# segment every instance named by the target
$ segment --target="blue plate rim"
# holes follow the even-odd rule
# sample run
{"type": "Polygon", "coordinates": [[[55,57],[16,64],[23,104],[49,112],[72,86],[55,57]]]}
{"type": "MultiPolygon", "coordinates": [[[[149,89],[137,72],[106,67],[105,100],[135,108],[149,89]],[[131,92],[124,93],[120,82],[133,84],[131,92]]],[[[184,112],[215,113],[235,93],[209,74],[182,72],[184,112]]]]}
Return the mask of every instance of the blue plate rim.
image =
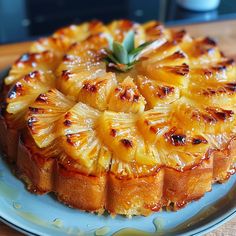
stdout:
{"type": "MultiPolygon", "coordinates": [[[[219,217],[213,221],[203,226],[196,230],[193,230],[187,233],[181,234],[184,236],[196,236],[205,234],[212,231],[232,219],[236,214],[236,208],[233,208],[231,211],[227,212],[219,217]]],[[[0,216],[0,221],[4,223],[10,227],[20,232],[28,235],[37,236],[43,235],[44,234],[40,232],[36,233],[32,231],[27,230],[21,227],[16,223],[11,222],[5,219],[4,217],[0,216]]]]}

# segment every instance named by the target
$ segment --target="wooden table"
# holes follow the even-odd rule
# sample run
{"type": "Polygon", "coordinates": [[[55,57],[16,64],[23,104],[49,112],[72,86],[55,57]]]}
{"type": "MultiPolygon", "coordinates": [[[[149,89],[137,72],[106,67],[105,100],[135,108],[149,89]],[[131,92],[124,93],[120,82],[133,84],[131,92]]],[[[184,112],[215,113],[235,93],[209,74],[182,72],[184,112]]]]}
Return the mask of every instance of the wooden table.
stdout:
{"type": "MultiPolygon", "coordinates": [[[[236,59],[236,20],[229,21],[215,22],[211,23],[199,24],[177,27],[174,28],[182,29],[184,28],[194,36],[208,36],[212,37],[217,40],[222,50],[228,56],[236,59]]],[[[0,46],[0,70],[5,67],[11,64],[15,60],[17,59],[20,54],[27,51],[29,47],[30,43],[26,42],[24,43],[20,43],[8,45],[4,45],[0,46]]],[[[206,235],[209,236],[220,236],[224,235],[230,236],[234,236],[236,231],[236,216],[234,219],[220,227],[214,231],[206,235]]],[[[0,236],[9,236],[13,235],[16,236],[23,234],[18,233],[14,230],[0,222],[0,236]]]]}

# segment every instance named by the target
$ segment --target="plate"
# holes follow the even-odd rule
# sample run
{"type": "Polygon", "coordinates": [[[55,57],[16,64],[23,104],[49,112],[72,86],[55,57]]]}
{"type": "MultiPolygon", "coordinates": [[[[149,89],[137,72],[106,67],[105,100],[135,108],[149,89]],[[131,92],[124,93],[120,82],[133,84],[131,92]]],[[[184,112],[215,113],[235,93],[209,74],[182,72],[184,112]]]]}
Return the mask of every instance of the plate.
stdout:
{"type": "Polygon", "coordinates": [[[200,235],[214,229],[231,218],[236,214],[236,175],[231,177],[227,183],[223,184],[215,184],[212,190],[199,200],[176,212],[160,212],[147,217],[136,216],[131,219],[120,216],[113,218],[108,215],[97,215],[76,210],[63,205],[54,199],[53,195],[48,194],[43,196],[37,196],[30,193],[24,188],[24,184],[13,175],[5,162],[1,157],[0,164],[0,218],[19,231],[36,235],[87,235],[132,235],[144,235],[144,231],[148,235],[152,233],[156,235],[200,235]],[[137,230],[130,230],[132,228],[137,230]]]}
{"type": "MultiPolygon", "coordinates": [[[[15,177],[4,160],[3,155],[0,155],[0,220],[14,228],[24,233],[34,235],[80,235],[113,235],[117,236],[134,235],[170,235],[201,235],[211,231],[236,215],[236,175],[232,176],[226,184],[217,184],[213,185],[212,191],[205,194],[203,198],[188,205],[184,208],[176,212],[159,212],[147,217],[137,216],[130,218],[119,216],[112,218],[107,214],[99,215],[83,212],[79,210],[72,209],[58,202],[53,195],[49,194],[41,196],[37,196],[30,193],[25,189],[24,184],[15,177]]],[[[5,70],[0,77],[6,74],[5,70]]]]}

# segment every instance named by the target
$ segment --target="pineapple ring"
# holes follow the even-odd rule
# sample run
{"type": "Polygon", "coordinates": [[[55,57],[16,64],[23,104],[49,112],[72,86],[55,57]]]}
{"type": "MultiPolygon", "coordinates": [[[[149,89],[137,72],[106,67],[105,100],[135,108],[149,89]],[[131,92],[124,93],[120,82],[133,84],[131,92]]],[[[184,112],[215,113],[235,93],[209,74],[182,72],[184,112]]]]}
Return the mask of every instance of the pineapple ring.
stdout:
{"type": "Polygon", "coordinates": [[[52,52],[46,50],[46,51],[41,52],[37,53],[26,53],[21,56],[14,64],[10,70],[9,75],[6,77],[4,81],[6,85],[11,85],[17,81],[24,76],[31,72],[36,71],[46,72],[49,71],[53,72],[56,67],[58,63],[58,61],[55,56],[52,52]]]}
{"type": "Polygon", "coordinates": [[[49,146],[57,137],[56,128],[57,130],[56,121],[58,120],[63,116],[65,112],[71,108],[74,104],[74,102],[70,100],[57,90],[53,89],[45,93],[40,94],[36,99],[34,103],[30,105],[29,110],[27,116],[27,125],[32,136],[38,147],[43,148],[49,146]]]}
{"type": "Polygon", "coordinates": [[[27,112],[29,107],[35,100],[39,94],[47,91],[51,87],[55,86],[55,77],[51,71],[44,72],[38,71],[33,71],[19,80],[13,84],[7,95],[6,102],[6,120],[9,127],[19,128],[23,128],[25,125],[25,116],[27,112]]]}

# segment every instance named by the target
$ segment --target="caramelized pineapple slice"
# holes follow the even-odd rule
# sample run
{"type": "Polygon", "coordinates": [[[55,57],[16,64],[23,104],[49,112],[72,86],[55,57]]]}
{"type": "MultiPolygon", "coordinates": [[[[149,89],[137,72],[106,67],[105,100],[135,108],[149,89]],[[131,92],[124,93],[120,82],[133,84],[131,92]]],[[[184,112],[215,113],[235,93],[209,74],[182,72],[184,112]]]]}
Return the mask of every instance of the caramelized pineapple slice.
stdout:
{"type": "MultiPolygon", "coordinates": [[[[105,63],[101,62],[102,63],[90,64],[92,65],[86,64],[78,65],[74,64],[70,65],[70,64],[66,67],[67,69],[62,71],[60,78],[58,78],[57,83],[57,88],[66,95],[70,97],[71,99],[76,100],[77,100],[80,92],[84,85],[85,81],[91,81],[97,78],[101,78],[105,76],[106,76],[105,65],[105,63]]],[[[61,69],[61,67],[58,68],[61,69]]]]}
{"type": "Polygon", "coordinates": [[[77,63],[83,63],[96,62],[100,61],[103,55],[101,49],[108,47],[108,43],[107,38],[103,35],[93,35],[84,41],[77,43],[72,44],[69,49],[65,57],[68,60],[72,58],[73,61],[77,63]]]}
{"type": "Polygon", "coordinates": [[[96,132],[87,130],[79,133],[71,134],[62,137],[62,141],[61,145],[63,146],[64,153],[65,154],[59,157],[60,164],[61,163],[64,165],[68,165],[68,162],[70,162],[70,169],[73,168],[78,171],[85,174],[91,174],[98,175],[106,170],[108,170],[110,165],[111,153],[107,148],[102,146],[102,145],[96,137],[96,132]]]}
{"type": "Polygon", "coordinates": [[[23,143],[31,153],[35,156],[39,155],[39,157],[43,157],[45,161],[46,160],[50,158],[55,158],[59,155],[61,154],[62,150],[59,148],[57,142],[60,140],[56,140],[53,142],[48,146],[44,148],[39,148],[36,144],[32,136],[28,130],[26,129],[24,129],[21,134],[21,140],[23,143]]]}
{"type": "Polygon", "coordinates": [[[39,71],[34,71],[25,76],[14,84],[8,93],[6,101],[7,105],[6,109],[7,113],[6,116],[9,127],[19,126],[20,127],[24,126],[24,117],[30,104],[32,104],[39,94],[47,91],[50,87],[54,86],[55,79],[53,74],[48,72],[49,73],[43,73],[39,71]]]}
{"type": "Polygon", "coordinates": [[[66,52],[70,44],[69,40],[65,38],[61,37],[48,37],[46,38],[41,38],[35,42],[31,45],[30,52],[34,53],[38,53],[42,52],[49,51],[53,52],[54,54],[59,60],[63,58],[62,57],[66,52]]]}
{"type": "Polygon", "coordinates": [[[118,20],[110,23],[107,27],[109,32],[115,41],[122,42],[125,37],[126,34],[131,30],[133,30],[135,33],[135,47],[136,47],[145,42],[145,32],[143,28],[140,24],[127,20],[118,20]]]}
{"type": "Polygon", "coordinates": [[[179,46],[172,43],[168,42],[144,57],[140,64],[140,69],[138,66],[137,68],[140,72],[142,74],[149,77],[150,79],[165,83],[169,85],[174,85],[179,86],[186,87],[188,83],[189,71],[189,66],[187,65],[188,59],[184,53],[180,50],[179,46]]]}
{"type": "Polygon", "coordinates": [[[95,129],[100,113],[99,111],[82,103],[78,103],[68,111],[63,117],[60,121],[59,130],[58,129],[59,134],[62,138],[62,146],[67,156],[62,156],[61,162],[65,163],[65,159],[69,160],[71,159],[70,163],[72,163],[73,167],[78,169],[88,174],[94,173],[98,173],[101,171],[107,170],[109,167],[111,155],[107,148],[103,146],[97,136],[95,129]]]}
{"type": "Polygon", "coordinates": [[[190,83],[197,84],[200,86],[204,85],[209,86],[215,86],[217,82],[218,83],[226,83],[235,82],[236,67],[233,59],[227,59],[225,58],[220,61],[215,63],[211,63],[204,65],[202,65],[199,67],[192,68],[190,74],[190,83]]]}
{"type": "Polygon", "coordinates": [[[235,82],[231,83],[217,83],[209,85],[204,85],[204,84],[200,86],[196,84],[192,83],[190,84],[189,89],[185,95],[187,97],[193,101],[194,101],[197,106],[202,106],[202,105],[210,107],[221,107],[225,109],[234,110],[235,110],[236,96],[235,97],[236,93],[235,87],[236,89],[236,83],[235,82]]]}
{"type": "Polygon", "coordinates": [[[72,98],[76,100],[85,80],[89,80],[104,76],[106,73],[106,66],[105,62],[101,61],[101,55],[99,50],[103,46],[102,42],[107,43],[106,40],[104,42],[104,38],[98,37],[97,36],[91,38],[86,41],[82,42],[79,44],[74,44],[67,53],[64,58],[63,61],[57,69],[56,74],[59,79],[57,81],[57,85],[60,91],[61,91],[72,98]]]}
{"type": "Polygon", "coordinates": [[[68,110],[75,104],[56,89],[52,89],[45,93],[38,96],[34,103],[30,105],[28,114],[27,115],[27,122],[30,132],[36,143],[38,147],[43,148],[48,146],[58,137],[56,127],[57,122],[65,113],[68,110]]]}
{"type": "Polygon", "coordinates": [[[159,157],[155,155],[154,148],[151,144],[146,143],[138,131],[136,124],[137,116],[131,113],[121,113],[111,112],[105,111],[101,116],[98,122],[97,130],[98,134],[102,141],[112,152],[114,156],[113,158],[129,163],[134,162],[141,165],[148,165],[152,166],[156,165],[159,161],[159,157]]]}
{"type": "Polygon", "coordinates": [[[172,125],[178,127],[181,123],[182,130],[186,133],[190,134],[193,136],[200,135],[204,137],[212,147],[216,148],[222,148],[222,145],[228,142],[231,137],[233,131],[235,133],[235,113],[231,110],[227,110],[217,107],[206,107],[198,108],[186,102],[178,105],[176,104],[175,110],[172,115],[172,125]]]}
{"type": "Polygon", "coordinates": [[[143,62],[142,65],[145,66],[151,63],[155,63],[160,61],[166,58],[168,59],[169,58],[168,62],[171,63],[176,63],[172,61],[174,59],[179,61],[178,65],[179,64],[187,63],[188,61],[185,54],[184,54],[179,45],[174,42],[173,42],[168,41],[163,44],[160,44],[159,47],[158,47],[146,54],[144,58],[141,58],[143,62]]]}
{"type": "Polygon", "coordinates": [[[107,109],[108,105],[108,100],[110,95],[116,85],[115,73],[110,72],[105,74],[105,75],[101,77],[97,77],[96,79],[85,80],[79,93],[77,100],[85,103],[91,106],[100,110],[104,110],[107,109]]]}
{"type": "Polygon", "coordinates": [[[191,36],[184,30],[179,30],[181,31],[171,31],[171,41],[172,41],[179,45],[182,50],[185,51],[185,47],[188,47],[190,43],[192,43],[193,40],[191,36]]]}
{"type": "Polygon", "coordinates": [[[60,77],[63,72],[63,71],[72,69],[78,66],[96,66],[96,64],[104,65],[105,67],[105,63],[102,63],[101,58],[103,57],[101,49],[105,47],[107,47],[108,43],[106,38],[100,35],[96,35],[90,37],[86,40],[82,42],[72,44],[67,52],[64,57],[62,62],[57,69],[56,72],[57,77],[60,77]]]}
{"type": "Polygon", "coordinates": [[[216,43],[213,39],[206,37],[208,38],[199,38],[195,39],[190,43],[184,47],[184,51],[189,57],[189,61],[191,66],[195,66],[202,65],[207,64],[205,63],[215,62],[219,61],[222,57],[220,50],[217,47],[216,43]]]}
{"type": "Polygon", "coordinates": [[[102,33],[106,33],[107,31],[106,27],[104,26],[102,22],[94,20],[95,21],[88,22],[78,25],[71,25],[68,27],[63,28],[56,31],[53,35],[55,37],[61,37],[65,38],[71,42],[69,43],[80,42],[86,39],[90,36],[93,35],[97,35],[102,33]]]}
{"type": "Polygon", "coordinates": [[[98,134],[101,139],[104,143],[114,154],[116,156],[120,159],[127,162],[134,160],[135,150],[137,146],[137,135],[136,131],[135,122],[136,117],[134,115],[130,114],[111,112],[105,111],[101,116],[98,122],[98,126],[97,128],[98,134]]]}
{"type": "Polygon", "coordinates": [[[207,106],[197,107],[193,105],[195,104],[191,104],[186,101],[185,102],[181,102],[178,104],[172,104],[172,106],[175,106],[175,109],[172,116],[173,116],[173,122],[176,122],[176,126],[178,122],[183,124],[183,127],[185,127],[187,132],[191,132],[191,129],[200,131],[202,133],[221,133],[225,131],[227,130],[225,129],[232,129],[227,125],[234,125],[230,123],[235,119],[235,113],[231,110],[221,109],[223,108],[217,107],[205,107],[207,106]],[[191,122],[188,121],[191,120],[191,122]]]}
{"type": "Polygon", "coordinates": [[[207,158],[207,152],[210,146],[208,142],[204,137],[200,135],[192,136],[186,134],[180,129],[174,127],[169,129],[169,131],[164,134],[161,139],[158,139],[157,146],[162,164],[169,167],[176,169],[180,171],[183,171],[187,169],[193,168],[199,164],[203,160],[207,158]]]}
{"type": "Polygon", "coordinates": [[[6,85],[10,85],[14,83],[22,77],[26,75],[31,72],[38,70],[43,72],[52,71],[56,68],[57,64],[57,60],[55,60],[55,57],[52,52],[45,51],[47,52],[37,53],[28,53],[24,54],[15,62],[10,71],[8,76],[5,79],[5,83],[6,85]]]}
{"type": "Polygon", "coordinates": [[[151,108],[158,106],[163,106],[161,105],[169,104],[179,99],[180,95],[180,91],[178,87],[176,87],[157,82],[158,81],[151,80],[149,79],[145,76],[139,75],[141,76],[138,76],[137,82],[139,90],[147,102],[148,107],[151,108]]]}
{"type": "Polygon", "coordinates": [[[142,24],[142,26],[144,29],[146,37],[146,41],[153,41],[159,39],[163,37],[167,39],[170,39],[170,31],[163,26],[160,22],[154,21],[149,21],[149,22],[142,24]]]}
{"type": "Polygon", "coordinates": [[[71,25],[67,27],[62,28],[56,31],[53,35],[53,37],[63,37],[69,39],[71,43],[78,42],[79,42],[85,39],[89,36],[89,23],[85,22],[87,23],[85,23],[78,25],[71,25]]]}
{"type": "Polygon", "coordinates": [[[132,78],[131,77],[127,77],[124,81],[119,84],[111,93],[110,99],[109,100],[108,109],[112,111],[123,112],[129,112],[136,113],[144,111],[146,102],[144,98],[139,92],[137,87],[134,83],[132,78]]]}
{"type": "Polygon", "coordinates": [[[160,137],[166,132],[167,132],[170,127],[170,122],[171,110],[169,106],[160,106],[162,107],[157,107],[151,110],[146,111],[140,115],[137,121],[137,126],[144,139],[151,143],[155,144],[160,137]]]}

